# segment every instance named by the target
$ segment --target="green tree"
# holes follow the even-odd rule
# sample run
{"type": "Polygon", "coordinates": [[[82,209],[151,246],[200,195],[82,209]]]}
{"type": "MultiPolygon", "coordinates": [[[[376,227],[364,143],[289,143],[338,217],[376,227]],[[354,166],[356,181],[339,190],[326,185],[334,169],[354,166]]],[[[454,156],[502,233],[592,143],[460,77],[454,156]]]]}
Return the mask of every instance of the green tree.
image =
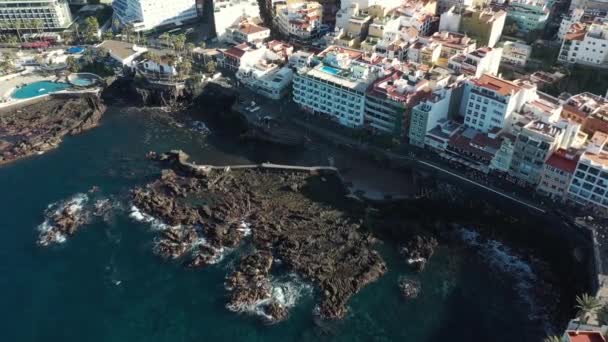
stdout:
{"type": "Polygon", "coordinates": [[[35,28],[38,33],[41,33],[44,27],[44,21],[40,19],[34,19],[32,23],[34,28],[35,28]]]}
{"type": "Polygon", "coordinates": [[[114,39],[114,35],[112,31],[110,30],[108,30],[104,32],[102,36],[103,40],[110,40],[114,39]]]}
{"type": "Polygon", "coordinates": [[[157,54],[151,51],[148,51],[144,53],[143,57],[148,60],[153,62],[159,64],[161,59],[157,54]]]}
{"type": "Polygon", "coordinates": [[[192,64],[190,60],[188,59],[184,59],[183,61],[178,64],[178,72],[181,79],[185,78],[189,76],[192,70],[192,64]]]}
{"type": "Polygon", "coordinates": [[[71,72],[78,72],[79,68],[78,62],[74,56],[68,56],[67,60],[66,58],[67,69],[71,72]]]}
{"type": "Polygon", "coordinates": [[[22,42],[23,41],[21,31],[23,27],[23,21],[21,20],[16,20],[12,23],[14,27],[20,42],[22,42]]]}
{"type": "Polygon", "coordinates": [[[78,22],[74,22],[72,26],[72,39],[73,41],[78,42],[80,39],[80,25],[78,22]]]}
{"type": "Polygon", "coordinates": [[[88,43],[90,43],[98,41],[99,24],[97,18],[92,16],[88,16],[84,21],[83,29],[82,29],[85,41],[88,43]]]}
{"type": "Polygon", "coordinates": [[[173,46],[177,51],[179,53],[183,52],[183,51],[185,47],[186,40],[186,36],[184,34],[180,34],[178,35],[173,37],[172,42],[173,40],[173,46]]]}
{"type": "Polygon", "coordinates": [[[193,50],[195,49],[195,45],[192,43],[187,43],[185,47],[187,53],[189,57],[192,57],[193,50]]]}
{"type": "Polygon", "coordinates": [[[585,293],[576,297],[576,305],[575,307],[579,310],[577,315],[581,323],[586,323],[588,320],[590,315],[592,315],[595,311],[601,307],[601,304],[598,299],[585,293]]]}
{"type": "Polygon", "coordinates": [[[217,66],[215,62],[212,60],[208,62],[207,61],[206,68],[207,72],[211,74],[214,74],[216,71],[217,66]]]}
{"type": "Polygon", "coordinates": [[[95,60],[99,60],[107,57],[109,53],[109,51],[107,48],[101,47],[97,47],[99,48],[96,48],[94,52],[95,52],[94,57],[95,60]]]}
{"type": "Polygon", "coordinates": [[[117,18],[113,18],[112,21],[112,27],[111,27],[114,32],[120,32],[121,26],[120,20],[117,18]]]}
{"type": "Polygon", "coordinates": [[[159,36],[159,39],[167,46],[171,46],[171,42],[172,38],[170,34],[166,32],[159,36]]]}
{"type": "Polygon", "coordinates": [[[18,38],[14,35],[9,35],[6,40],[7,44],[12,45],[17,45],[19,42],[19,38],[18,38]]]}

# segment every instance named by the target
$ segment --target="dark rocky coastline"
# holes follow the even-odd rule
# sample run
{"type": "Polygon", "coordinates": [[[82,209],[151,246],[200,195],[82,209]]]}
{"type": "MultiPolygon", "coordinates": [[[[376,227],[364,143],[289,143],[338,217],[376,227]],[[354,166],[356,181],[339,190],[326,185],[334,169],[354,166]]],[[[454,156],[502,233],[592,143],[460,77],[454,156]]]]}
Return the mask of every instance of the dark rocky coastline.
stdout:
{"type": "Polygon", "coordinates": [[[89,94],[77,96],[64,96],[54,95],[29,105],[11,107],[4,110],[0,116],[0,165],[33,155],[43,153],[59,146],[64,136],[78,134],[97,126],[105,110],[104,106],[98,96],[89,94]]]}
{"type": "MultiPolygon", "coordinates": [[[[267,297],[265,286],[251,288],[251,282],[267,282],[273,258],[280,258],[284,265],[318,287],[322,296],[318,311],[323,317],[335,319],[344,317],[349,299],[366,285],[374,281],[384,274],[386,267],[379,253],[374,249],[375,239],[361,229],[362,219],[326,204],[310,199],[312,183],[325,183],[330,175],[321,175],[317,172],[258,169],[213,169],[196,166],[187,162],[187,156],[181,152],[173,152],[151,157],[164,163],[169,169],[164,170],[160,179],[133,191],[133,205],[146,214],[159,219],[179,232],[163,233],[156,251],[165,258],[183,258],[187,266],[203,266],[213,261],[221,250],[239,246],[247,234],[245,226],[251,227],[251,242],[258,252],[242,261],[238,270],[229,280],[232,296],[229,304],[237,306],[267,297]],[[204,243],[193,243],[203,239],[204,243]]],[[[274,305],[269,307],[278,320],[286,315],[280,307],[274,305]]]]}

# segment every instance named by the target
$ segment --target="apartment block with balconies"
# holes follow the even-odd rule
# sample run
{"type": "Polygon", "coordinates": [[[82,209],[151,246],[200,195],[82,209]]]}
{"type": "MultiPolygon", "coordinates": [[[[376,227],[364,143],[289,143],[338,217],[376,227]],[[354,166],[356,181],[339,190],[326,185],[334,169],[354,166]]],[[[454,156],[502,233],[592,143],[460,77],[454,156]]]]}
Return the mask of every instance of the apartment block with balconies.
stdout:
{"type": "Polygon", "coordinates": [[[9,0],[0,0],[0,21],[3,25],[1,30],[15,30],[16,28],[25,29],[38,29],[46,31],[53,31],[66,29],[72,24],[73,20],[69,7],[69,3],[65,0],[25,0],[21,1],[9,0]]]}

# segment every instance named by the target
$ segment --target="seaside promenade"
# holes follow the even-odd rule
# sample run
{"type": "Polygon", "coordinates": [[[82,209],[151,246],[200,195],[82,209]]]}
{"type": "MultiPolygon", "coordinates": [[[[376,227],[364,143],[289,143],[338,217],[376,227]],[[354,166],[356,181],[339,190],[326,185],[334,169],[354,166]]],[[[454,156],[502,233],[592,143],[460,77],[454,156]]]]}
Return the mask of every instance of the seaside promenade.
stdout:
{"type": "Polygon", "coordinates": [[[249,121],[254,122],[265,116],[283,120],[283,124],[294,126],[304,134],[318,136],[337,144],[352,149],[364,152],[371,155],[380,156],[397,164],[439,173],[452,180],[474,186],[480,190],[489,192],[530,209],[537,213],[544,214],[549,210],[542,205],[513,193],[508,193],[504,190],[494,185],[487,183],[483,184],[476,180],[470,178],[465,174],[446,165],[441,164],[434,160],[427,158],[422,154],[411,151],[391,151],[373,144],[353,138],[335,131],[316,121],[309,114],[303,113],[291,99],[285,99],[280,102],[266,99],[245,88],[239,88],[239,99],[243,103],[234,107],[249,121]],[[253,101],[261,110],[251,113],[244,108],[253,101]]]}

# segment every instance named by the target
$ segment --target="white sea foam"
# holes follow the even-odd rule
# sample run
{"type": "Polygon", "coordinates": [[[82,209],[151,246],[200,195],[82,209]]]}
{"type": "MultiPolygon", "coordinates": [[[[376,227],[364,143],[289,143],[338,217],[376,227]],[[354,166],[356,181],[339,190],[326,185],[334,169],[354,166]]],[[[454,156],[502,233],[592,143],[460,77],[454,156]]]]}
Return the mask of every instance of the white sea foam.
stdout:
{"type": "Polygon", "coordinates": [[[143,212],[138,208],[136,206],[132,205],[130,209],[129,217],[139,222],[149,223],[152,229],[160,231],[175,228],[179,228],[179,226],[172,227],[166,224],[159,219],[155,218],[154,217],[143,212]]]}
{"type": "Polygon", "coordinates": [[[90,198],[85,194],[81,193],[77,193],[68,199],[62,201],[54,202],[48,205],[45,214],[45,218],[43,222],[37,226],[37,230],[40,232],[38,240],[38,244],[45,246],[55,243],[58,244],[63,243],[68,239],[65,235],[57,230],[57,227],[53,225],[53,216],[62,214],[64,212],[74,216],[80,216],[89,214],[84,209],[90,198]]]}
{"type": "Polygon", "coordinates": [[[270,297],[251,303],[243,303],[235,305],[228,304],[226,306],[230,311],[249,314],[261,317],[269,321],[274,319],[265,312],[265,307],[273,303],[277,303],[283,307],[289,309],[295,307],[301,298],[312,294],[312,286],[304,281],[294,273],[291,273],[286,276],[278,278],[271,279],[270,297]]]}
{"type": "Polygon", "coordinates": [[[244,237],[251,235],[251,225],[248,223],[244,221],[242,221],[237,229],[240,233],[241,232],[244,237]]]}
{"type": "Polygon", "coordinates": [[[521,300],[529,309],[528,319],[538,321],[542,324],[544,331],[548,333],[554,330],[550,322],[549,316],[544,307],[540,305],[532,292],[534,288],[540,281],[531,266],[526,261],[516,254],[508,247],[496,240],[481,238],[478,232],[464,228],[459,228],[458,231],[462,240],[469,245],[475,247],[478,253],[493,267],[503,273],[513,277],[515,281],[515,287],[518,295],[521,300]]]}
{"type": "Polygon", "coordinates": [[[207,135],[211,133],[211,130],[207,127],[205,123],[201,121],[194,121],[192,124],[192,130],[199,133],[203,135],[207,135]]]}

